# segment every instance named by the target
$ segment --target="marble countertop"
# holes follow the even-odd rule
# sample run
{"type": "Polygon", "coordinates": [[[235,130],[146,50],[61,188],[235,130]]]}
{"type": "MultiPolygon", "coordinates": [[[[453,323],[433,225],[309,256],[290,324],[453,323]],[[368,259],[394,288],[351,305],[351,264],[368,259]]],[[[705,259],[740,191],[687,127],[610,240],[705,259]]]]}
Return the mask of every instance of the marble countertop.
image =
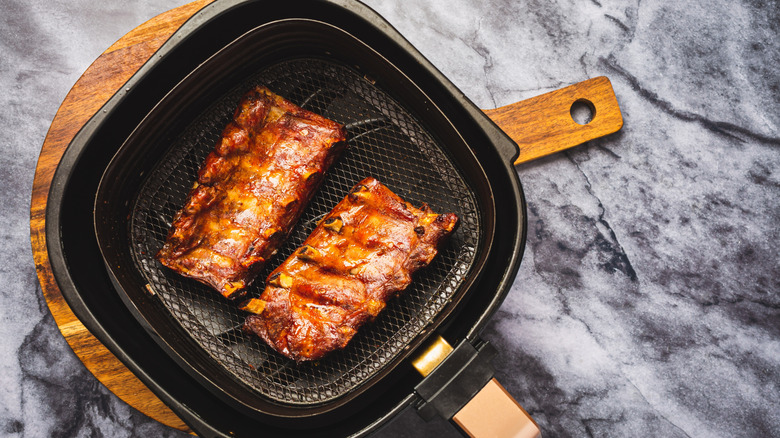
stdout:
{"type": "MultiPolygon", "coordinates": [[[[498,347],[497,377],[538,422],[545,436],[780,437],[780,63],[780,4],[776,1],[646,1],[433,0],[414,2],[369,0],[368,4],[385,17],[481,108],[495,108],[602,74],[610,77],[626,121],[619,133],[516,168],[528,199],[528,246],[512,290],[483,335],[498,347]]],[[[29,202],[36,161],[49,124],[70,87],[102,50],[143,21],[183,3],[179,0],[127,2],[6,0],[0,6],[0,169],[3,190],[0,262],[0,435],[9,437],[88,436],[125,437],[183,437],[188,435],[159,424],[125,404],[99,383],[76,358],[57,329],[38,285],[29,240],[29,202]]],[[[460,436],[444,421],[425,422],[408,410],[376,434],[382,437],[460,436]]]]}

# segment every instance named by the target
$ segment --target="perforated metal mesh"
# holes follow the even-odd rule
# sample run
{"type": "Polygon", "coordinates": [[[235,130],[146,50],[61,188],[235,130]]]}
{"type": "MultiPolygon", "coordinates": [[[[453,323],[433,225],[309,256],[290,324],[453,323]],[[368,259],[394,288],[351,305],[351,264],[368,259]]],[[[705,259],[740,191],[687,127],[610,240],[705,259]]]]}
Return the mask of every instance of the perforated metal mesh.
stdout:
{"type": "MultiPolygon", "coordinates": [[[[346,66],[318,59],[288,60],[270,67],[242,83],[206,110],[173,142],[170,150],[151,173],[135,201],[131,222],[131,247],[138,267],[171,314],[206,352],[236,378],[267,398],[287,404],[316,404],[330,401],[356,388],[382,369],[418,335],[448,303],[472,265],[479,245],[480,215],[472,191],[443,150],[417,121],[387,94],[357,72],[346,66]],[[398,298],[391,300],[383,313],[362,328],[345,349],[330,354],[317,362],[298,364],[274,352],[263,341],[240,330],[245,314],[237,309],[237,304],[224,299],[215,291],[195,281],[182,277],[163,267],[153,257],[162,245],[174,214],[183,204],[200,165],[219,139],[242,94],[257,84],[265,85],[275,92],[303,107],[346,125],[350,136],[348,149],[327,174],[324,182],[288,239],[248,291],[248,297],[260,296],[266,276],[297,248],[314,228],[317,221],[339,202],[354,184],[368,176],[373,176],[403,198],[416,205],[426,202],[437,212],[455,212],[460,218],[460,226],[431,265],[417,273],[411,286],[398,298]]],[[[158,145],[167,149],[171,143],[158,145]]]]}

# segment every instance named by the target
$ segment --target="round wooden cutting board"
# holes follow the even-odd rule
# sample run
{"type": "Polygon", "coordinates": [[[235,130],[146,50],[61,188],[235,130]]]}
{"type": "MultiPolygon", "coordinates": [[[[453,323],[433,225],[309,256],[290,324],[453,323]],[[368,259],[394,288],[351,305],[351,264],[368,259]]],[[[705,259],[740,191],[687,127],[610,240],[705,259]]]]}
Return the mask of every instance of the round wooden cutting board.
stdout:
{"type": "MultiPolygon", "coordinates": [[[[45,216],[48,194],[54,173],[66,148],[80,129],[104,104],[157,50],[185,21],[214,0],[198,0],[157,16],[125,35],[105,51],[85,72],[69,92],[55,116],[42,147],[34,179],[31,206],[31,241],[37,273],[45,298],[59,329],[73,350],[89,370],[112,392],[139,411],[168,426],[192,433],[190,429],[104,346],[85,327],[66,303],[54,279],[46,247],[45,216]]],[[[598,77],[536,97],[484,112],[521,147],[515,165],[618,131],[622,125],[622,117],[609,80],[604,77],[598,77]],[[572,121],[571,110],[573,103],[585,101],[593,111],[593,121],[581,125],[572,121]]]]}

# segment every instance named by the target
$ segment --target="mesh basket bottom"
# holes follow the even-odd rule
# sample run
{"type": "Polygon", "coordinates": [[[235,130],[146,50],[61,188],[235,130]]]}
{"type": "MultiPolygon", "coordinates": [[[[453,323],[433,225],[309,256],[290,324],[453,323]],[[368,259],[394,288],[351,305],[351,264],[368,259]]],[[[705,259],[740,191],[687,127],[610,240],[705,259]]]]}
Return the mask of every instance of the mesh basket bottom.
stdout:
{"type": "Polygon", "coordinates": [[[321,59],[286,60],[263,70],[239,84],[204,111],[169,143],[155,145],[169,150],[147,178],[135,201],[130,224],[130,244],[137,267],[170,313],[211,358],[222,366],[234,377],[265,397],[284,404],[303,405],[328,402],[355,389],[389,364],[435,317],[449,302],[473,264],[479,244],[480,215],[473,192],[442,146],[435,141],[422,124],[386,93],[350,67],[321,59]],[[167,270],[153,258],[164,242],[172,217],[183,204],[200,165],[219,139],[242,94],[256,85],[262,85],[301,106],[345,125],[349,133],[348,149],[331,169],[289,238],[265,267],[248,291],[250,298],[262,293],[263,279],[301,244],[323,216],[344,197],[355,183],[372,175],[404,199],[416,205],[426,202],[438,213],[452,212],[459,216],[459,226],[431,265],[415,274],[413,283],[372,322],[365,325],[344,350],[334,352],[317,362],[298,364],[274,352],[258,338],[244,334],[240,329],[244,318],[236,303],[227,301],[208,287],[167,270]]]}

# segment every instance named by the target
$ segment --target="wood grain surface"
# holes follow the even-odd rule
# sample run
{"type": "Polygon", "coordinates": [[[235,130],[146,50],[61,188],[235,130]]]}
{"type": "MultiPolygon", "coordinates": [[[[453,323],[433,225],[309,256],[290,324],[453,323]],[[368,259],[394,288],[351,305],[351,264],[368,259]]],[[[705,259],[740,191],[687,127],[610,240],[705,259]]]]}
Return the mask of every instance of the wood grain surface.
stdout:
{"type": "MultiPolygon", "coordinates": [[[[67,146],[79,130],[101,107],[156,51],[186,20],[213,0],[198,0],[157,16],[128,33],[107,49],[85,72],[69,92],[56,114],[43,144],[36,169],[32,193],[30,222],[32,247],[38,277],[49,308],[59,329],[75,353],[95,377],[120,398],[143,413],[164,424],[180,430],[191,432],[187,426],[86,329],[66,303],[53,276],[46,248],[45,215],[48,194],[54,172],[67,146]]],[[[517,163],[528,161],[616,131],[622,126],[622,119],[611,86],[606,78],[597,78],[518,103],[485,112],[519,144],[521,149],[517,163]],[[588,99],[596,109],[595,119],[587,125],[579,125],[573,122],[569,113],[572,103],[579,99],[588,99]]]]}

